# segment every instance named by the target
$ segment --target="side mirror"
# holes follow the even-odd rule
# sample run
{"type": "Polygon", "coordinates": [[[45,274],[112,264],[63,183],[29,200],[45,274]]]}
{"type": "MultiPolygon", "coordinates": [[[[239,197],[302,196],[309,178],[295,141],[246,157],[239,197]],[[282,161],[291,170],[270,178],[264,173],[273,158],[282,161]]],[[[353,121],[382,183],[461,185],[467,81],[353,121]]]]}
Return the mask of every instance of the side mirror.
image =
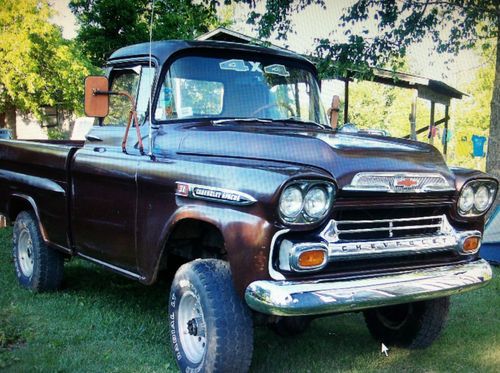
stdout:
{"type": "Polygon", "coordinates": [[[86,116],[102,118],[107,116],[109,111],[109,96],[108,92],[109,88],[109,83],[107,78],[103,76],[88,76],[85,80],[85,107],[84,109],[86,116]]]}

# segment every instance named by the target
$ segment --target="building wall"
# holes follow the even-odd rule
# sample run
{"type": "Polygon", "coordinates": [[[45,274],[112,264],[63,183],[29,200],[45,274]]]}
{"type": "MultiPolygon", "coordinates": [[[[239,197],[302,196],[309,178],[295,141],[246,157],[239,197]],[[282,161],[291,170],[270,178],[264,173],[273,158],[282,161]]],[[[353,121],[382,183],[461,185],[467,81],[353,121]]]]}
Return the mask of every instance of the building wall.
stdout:
{"type": "Polygon", "coordinates": [[[66,113],[60,116],[60,126],[49,128],[45,127],[46,123],[43,124],[32,115],[26,115],[18,112],[16,116],[16,129],[17,139],[23,140],[32,139],[45,140],[50,138],[57,139],[65,139],[84,140],[86,134],[92,125],[93,121],[93,118],[80,117],[78,119],[73,113],[66,113]]]}

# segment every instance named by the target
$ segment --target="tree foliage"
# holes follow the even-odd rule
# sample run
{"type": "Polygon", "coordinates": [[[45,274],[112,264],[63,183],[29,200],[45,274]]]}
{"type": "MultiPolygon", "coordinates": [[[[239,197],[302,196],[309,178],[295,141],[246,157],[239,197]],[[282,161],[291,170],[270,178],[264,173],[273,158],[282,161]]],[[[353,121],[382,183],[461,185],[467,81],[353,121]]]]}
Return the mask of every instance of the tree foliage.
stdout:
{"type": "Polygon", "coordinates": [[[70,109],[80,108],[83,95],[83,78],[92,71],[92,66],[82,58],[73,44],[63,39],[59,28],[55,26],[48,21],[51,14],[47,0],[2,0],[0,12],[0,113],[10,110],[20,109],[21,111],[30,112],[41,118],[43,107],[58,105],[63,108],[70,109]]]}
{"type": "MultiPolygon", "coordinates": [[[[368,66],[381,66],[396,61],[396,67],[405,56],[410,45],[420,42],[426,37],[431,37],[438,52],[448,52],[456,54],[463,49],[474,47],[480,41],[483,46],[485,39],[496,39],[499,31],[500,2],[496,0],[358,0],[346,9],[337,28],[343,30],[345,41],[341,42],[325,39],[317,39],[316,55],[330,62],[330,66],[325,64],[320,67],[342,75],[348,69],[354,69],[365,73],[368,66]],[[373,19],[378,26],[375,34],[370,28],[371,24],[373,19]],[[362,26],[360,32],[354,33],[355,26],[362,26]]],[[[321,5],[324,9],[330,2],[323,0],[266,0],[264,12],[260,13],[253,9],[247,22],[257,25],[261,37],[266,38],[270,37],[272,32],[276,32],[278,38],[285,39],[294,26],[289,18],[312,4],[321,5]]],[[[235,0],[235,2],[244,2],[255,8],[258,2],[252,0],[235,0]]]]}
{"type": "MultiPolygon", "coordinates": [[[[151,0],[71,0],[70,7],[79,22],[80,28],[78,32],[77,40],[87,55],[95,65],[102,66],[111,53],[121,47],[132,44],[149,41],[149,24],[151,16],[151,0]]],[[[191,39],[219,25],[216,13],[216,3],[203,3],[190,0],[155,0],[153,35],[153,40],[176,39],[191,39]]]]}

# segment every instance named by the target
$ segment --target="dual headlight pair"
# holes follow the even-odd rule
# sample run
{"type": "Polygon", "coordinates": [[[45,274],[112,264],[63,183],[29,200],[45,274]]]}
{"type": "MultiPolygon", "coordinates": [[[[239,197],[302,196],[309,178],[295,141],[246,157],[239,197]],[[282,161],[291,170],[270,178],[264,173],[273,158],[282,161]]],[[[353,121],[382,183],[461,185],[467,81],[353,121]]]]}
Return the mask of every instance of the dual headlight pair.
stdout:
{"type": "Polygon", "coordinates": [[[336,192],[336,188],[334,184],[326,181],[305,181],[301,180],[290,183],[283,191],[280,196],[279,207],[280,216],[285,222],[293,224],[305,224],[314,223],[320,220],[328,214],[332,205],[336,192]]]}
{"type": "Polygon", "coordinates": [[[458,211],[461,216],[479,216],[486,212],[491,206],[495,198],[497,187],[497,183],[492,180],[474,180],[465,184],[461,191],[458,203],[458,211]]]}

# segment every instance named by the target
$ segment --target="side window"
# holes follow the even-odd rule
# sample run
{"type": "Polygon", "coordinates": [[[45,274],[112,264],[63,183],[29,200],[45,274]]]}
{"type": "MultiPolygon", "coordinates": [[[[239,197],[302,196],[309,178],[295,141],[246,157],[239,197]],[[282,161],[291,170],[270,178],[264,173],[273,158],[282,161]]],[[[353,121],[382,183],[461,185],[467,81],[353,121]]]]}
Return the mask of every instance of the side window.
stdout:
{"type": "MultiPolygon", "coordinates": [[[[111,91],[124,91],[132,95],[132,97],[137,98],[140,77],[141,67],[139,66],[133,68],[119,69],[114,69],[111,73],[111,91]]],[[[125,126],[127,123],[130,110],[130,104],[128,98],[121,96],[111,95],[110,100],[109,114],[103,121],[103,125],[121,125],[125,126]]]]}

